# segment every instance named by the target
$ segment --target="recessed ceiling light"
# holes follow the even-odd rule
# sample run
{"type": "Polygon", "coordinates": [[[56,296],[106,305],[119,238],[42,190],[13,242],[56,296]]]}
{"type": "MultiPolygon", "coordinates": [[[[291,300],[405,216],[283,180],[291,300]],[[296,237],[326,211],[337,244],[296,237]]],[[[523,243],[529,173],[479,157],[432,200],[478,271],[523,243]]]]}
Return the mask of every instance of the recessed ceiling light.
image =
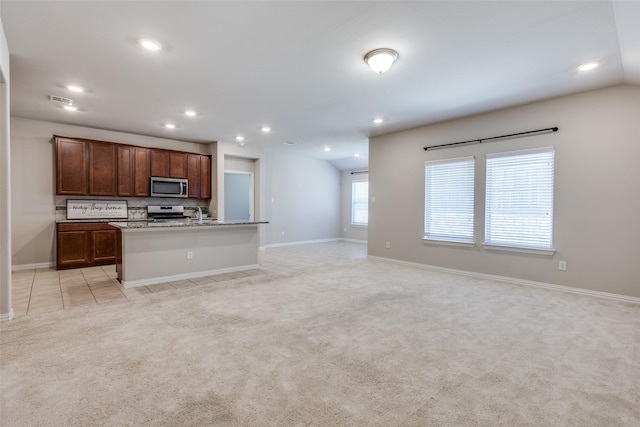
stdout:
{"type": "Polygon", "coordinates": [[[377,118],[373,120],[373,123],[378,124],[383,123],[384,119],[380,118],[377,118]]]}
{"type": "Polygon", "coordinates": [[[66,105],[62,107],[65,108],[63,109],[70,111],[77,111],[77,107],[70,105],[66,105]]]}
{"type": "Polygon", "coordinates": [[[150,39],[141,39],[138,41],[140,45],[146,49],[153,51],[158,51],[162,49],[162,45],[158,42],[150,39]]]}
{"type": "Polygon", "coordinates": [[[243,136],[239,136],[241,135],[235,137],[236,141],[244,141],[245,137],[243,136]]]}
{"type": "Polygon", "coordinates": [[[358,158],[356,157],[360,157],[360,153],[356,153],[355,152],[354,157],[358,158]]]}
{"type": "Polygon", "coordinates": [[[325,152],[329,152],[331,149],[330,147],[326,146],[325,145],[324,150],[325,152]]]}
{"type": "Polygon", "coordinates": [[[71,91],[76,92],[84,92],[85,89],[82,87],[75,85],[68,85],[67,88],[68,89],[71,91]]]}
{"type": "Polygon", "coordinates": [[[176,127],[176,125],[175,124],[167,123],[164,126],[165,128],[170,129],[175,129],[176,127]]]}
{"type": "Polygon", "coordinates": [[[197,112],[192,110],[187,110],[183,113],[188,116],[193,117],[197,115],[197,112]]]}
{"type": "Polygon", "coordinates": [[[591,61],[593,62],[588,62],[580,65],[580,66],[577,67],[578,71],[585,72],[583,71],[588,71],[594,69],[600,65],[600,62],[598,61],[591,61]]]}
{"type": "Polygon", "coordinates": [[[264,126],[260,129],[264,132],[267,133],[271,131],[271,128],[267,126],[264,126]]]}

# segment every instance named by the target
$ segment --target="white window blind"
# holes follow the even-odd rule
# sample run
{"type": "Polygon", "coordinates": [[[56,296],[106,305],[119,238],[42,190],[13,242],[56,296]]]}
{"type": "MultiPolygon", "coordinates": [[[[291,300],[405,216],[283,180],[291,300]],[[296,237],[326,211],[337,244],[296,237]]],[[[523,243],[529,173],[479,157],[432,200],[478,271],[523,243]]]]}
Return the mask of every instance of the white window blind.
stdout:
{"type": "Polygon", "coordinates": [[[469,243],[473,243],[474,217],[474,157],[469,157],[425,162],[425,210],[424,239],[433,240],[469,243]]]}
{"type": "Polygon", "coordinates": [[[485,244],[520,248],[541,249],[552,249],[554,167],[554,149],[551,147],[542,149],[487,155],[486,162],[486,189],[485,244]]]}
{"type": "Polygon", "coordinates": [[[352,184],[352,212],[351,225],[368,226],[368,181],[354,181],[352,184]]]}

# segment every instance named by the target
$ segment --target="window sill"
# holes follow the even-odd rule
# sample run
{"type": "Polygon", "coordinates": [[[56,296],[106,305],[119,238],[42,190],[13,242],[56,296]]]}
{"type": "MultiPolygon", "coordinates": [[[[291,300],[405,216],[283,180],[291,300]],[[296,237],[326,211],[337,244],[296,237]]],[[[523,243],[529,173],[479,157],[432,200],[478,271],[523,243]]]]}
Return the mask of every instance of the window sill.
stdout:
{"type": "Polygon", "coordinates": [[[540,255],[553,256],[557,250],[553,249],[540,249],[520,247],[503,246],[487,244],[481,245],[486,249],[490,250],[501,251],[514,252],[531,254],[540,255]]]}
{"type": "Polygon", "coordinates": [[[364,229],[368,228],[368,225],[366,224],[356,224],[352,223],[349,225],[353,228],[366,228],[364,229]]]}
{"type": "Polygon", "coordinates": [[[422,238],[423,244],[443,245],[448,246],[464,247],[471,248],[475,247],[475,243],[471,242],[463,242],[457,241],[441,240],[422,238]]]}

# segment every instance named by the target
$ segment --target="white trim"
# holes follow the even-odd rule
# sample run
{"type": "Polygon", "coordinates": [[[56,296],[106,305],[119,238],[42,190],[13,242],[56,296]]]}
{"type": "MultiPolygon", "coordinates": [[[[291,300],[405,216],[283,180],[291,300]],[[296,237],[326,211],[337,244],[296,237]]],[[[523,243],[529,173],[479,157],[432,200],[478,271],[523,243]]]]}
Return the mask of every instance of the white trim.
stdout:
{"type": "Polygon", "coordinates": [[[476,243],[472,242],[456,241],[449,240],[435,239],[423,238],[423,244],[432,244],[437,245],[454,246],[461,247],[474,248],[476,243]]]}
{"type": "Polygon", "coordinates": [[[253,264],[251,265],[246,265],[242,266],[218,269],[173,275],[157,277],[145,279],[126,281],[121,282],[121,285],[126,289],[137,287],[157,284],[188,279],[196,278],[227,273],[255,269],[259,268],[259,264],[253,264]]]}
{"type": "Polygon", "coordinates": [[[264,245],[264,248],[268,249],[269,248],[300,245],[312,244],[332,242],[342,240],[339,238],[331,238],[329,239],[322,239],[303,241],[298,241],[281,243],[277,243],[264,245]]]}
{"type": "Polygon", "coordinates": [[[12,271],[19,271],[23,270],[40,269],[51,268],[55,267],[55,263],[53,262],[45,262],[41,263],[26,264],[18,265],[12,265],[12,271]]]}
{"type": "Polygon", "coordinates": [[[363,240],[347,238],[340,238],[339,240],[347,242],[362,244],[368,244],[368,242],[367,240],[363,240]]]}
{"type": "Polygon", "coordinates": [[[521,247],[505,246],[490,244],[483,243],[482,245],[485,249],[490,250],[500,251],[515,252],[541,255],[552,256],[555,254],[556,250],[552,248],[550,249],[541,249],[521,247]]]}
{"type": "Polygon", "coordinates": [[[636,297],[572,287],[509,277],[503,276],[480,273],[464,270],[453,269],[425,264],[403,261],[390,258],[380,257],[368,255],[368,259],[388,262],[428,270],[466,276],[477,278],[494,280],[513,284],[540,288],[557,291],[607,299],[638,304],[640,304],[640,298],[636,297]]]}
{"type": "Polygon", "coordinates": [[[271,248],[280,247],[301,245],[312,244],[325,243],[338,241],[342,241],[361,244],[368,244],[368,240],[362,240],[347,238],[332,238],[328,239],[320,239],[316,240],[300,241],[281,243],[268,244],[263,246],[259,246],[259,250],[265,250],[271,248]]]}
{"type": "Polygon", "coordinates": [[[1,313],[0,316],[0,323],[9,321],[13,319],[14,317],[14,312],[12,308],[9,312],[10,313],[1,313]]]}

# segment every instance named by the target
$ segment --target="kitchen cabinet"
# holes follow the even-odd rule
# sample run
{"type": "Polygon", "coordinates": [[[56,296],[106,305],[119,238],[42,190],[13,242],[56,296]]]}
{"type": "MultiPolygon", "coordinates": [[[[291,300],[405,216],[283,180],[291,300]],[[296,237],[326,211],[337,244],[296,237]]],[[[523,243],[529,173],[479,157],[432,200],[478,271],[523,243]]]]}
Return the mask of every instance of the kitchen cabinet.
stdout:
{"type": "Polygon", "coordinates": [[[134,193],[134,147],[128,146],[118,146],[117,149],[117,195],[123,197],[132,197],[134,193]]]}
{"type": "Polygon", "coordinates": [[[209,156],[201,155],[200,158],[200,198],[205,199],[211,199],[211,157],[209,156]]]}
{"type": "Polygon", "coordinates": [[[101,223],[63,223],[57,224],[57,269],[75,268],[99,265],[115,264],[116,242],[116,229],[107,223],[101,223]]]}
{"type": "Polygon", "coordinates": [[[169,151],[157,149],[151,149],[151,176],[158,177],[170,177],[169,151]]]}
{"type": "Polygon", "coordinates": [[[150,150],[146,148],[134,147],[134,176],[133,181],[134,197],[148,197],[150,194],[150,150]]]}
{"type": "Polygon", "coordinates": [[[87,172],[88,168],[87,157],[87,141],[62,138],[56,138],[56,194],[61,195],[86,195],[88,192],[88,187],[87,172]]]}
{"type": "Polygon", "coordinates": [[[150,193],[150,183],[149,149],[124,145],[117,146],[117,195],[121,197],[148,197],[150,193]]]}
{"type": "Polygon", "coordinates": [[[170,162],[169,160],[170,172],[170,178],[174,178],[187,179],[187,153],[179,152],[170,152],[169,154],[170,162]]]}
{"type": "Polygon", "coordinates": [[[89,142],[89,177],[88,181],[89,185],[89,195],[94,196],[116,196],[116,176],[117,172],[116,149],[116,144],[96,142],[89,142]]]}
{"type": "Polygon", "coordinates": [[[197,198],[206,199],[211,198],[211,161],[210,157],[206,155],[188,154],[188,168],[189,194],[189,198],[197,198]]]}
{"type": "Polygon", "coordinates": [[[158,177],[174,178],[187,179],[187,153],[183,152],[177,152],[159,149],[151,149],[151,176],[158,177]]]}
{"type": "Polygon", "coordinates": [[[211,156],[163,149],[147,148],[122,144],[54,135],[56,147],[56,194],[74,196],[139,197],[150,197],[150,176],[173,178],[189,179],[189,197],[198,198],[211,198],[211,156]]]}

